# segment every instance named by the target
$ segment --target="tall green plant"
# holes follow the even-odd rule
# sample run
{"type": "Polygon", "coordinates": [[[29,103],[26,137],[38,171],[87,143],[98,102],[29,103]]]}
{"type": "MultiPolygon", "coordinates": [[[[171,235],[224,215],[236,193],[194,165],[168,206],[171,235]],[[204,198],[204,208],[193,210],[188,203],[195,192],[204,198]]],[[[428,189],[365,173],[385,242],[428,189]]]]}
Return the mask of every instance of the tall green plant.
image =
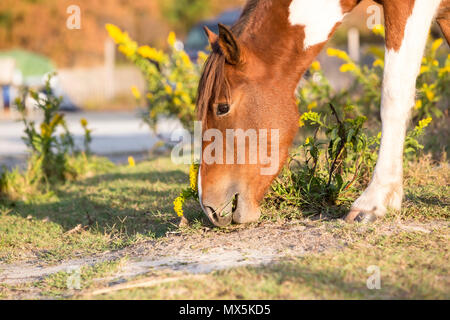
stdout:
{"type": "Polygon", "coordinates": [[[16,104],[21,116],[21,120],[25,127],[25,135],[22,139],[30,150],[31,157],[30,166],[36,166],[33,171],[40,172],[42,176],[36,176],[37,179],[64,181],[69,173],[70,175],[70,169],[67,163],[67,158],[68,154],[74,151],[74,143],[73,138],[69,131],[63,114],[58,112],[61,104],[61,99],[53,95],[51,90],[50,83],[53,74],[50,74],[45,82],[44,96],[34,91],[29,91],[30,96],[36,101],[36,107],[43,113],[43,119],[38,130],[34,121],[29,119],[27,115],[27,109],[25,103],[25,99],[20,98],[16,99],[16,104]],[[58,136],[57,130],[61,128],[61,132],[58,136]]]}
{"type": "Polygon", "coordinates": [[[63,115],[59,111],[61,100],[53,95],[50,85],[52,75],[51,73],[45,83],[44,95],[40,95],[34,91],[24,92],[23,98],[16,99],[16,104],[21,116],[21,120],[24,125],[24,135],[23,139],[29,150],[29,158],[27,162],[27,168],[24,170],[17,168],[10,171],[3,167],[0,173],[0,201],[8,200],[39,201],[53,195],[52,188],[67,180],[86,176],[95,172],[105,172],[114,166],[108,159],[95,157],[90,154],[91,132],[86,119],[81,119],[81,125],[84,130],[84,152],[75,149],[74,142],[63,115]],[[28,94],[35,100],[36,106],[42,113],[42,122],[38,124],[28,118],[25,100],[28,94]]]}
{"type": "MultiPolygon", "coordinates": [[[[334,107],[330,105],[331,112],[322,114],[317,112],[309,111],[301,116],[300,125],[308,128],[314,133],[305,140],[290,157],[287,165],[280,175],[272,185],[271,190],[266,198],[266,203],[276,207],[293,206],[301,208],[311,208],[314,213],[330,206],[347,204],[354,200],[360,191],[366,187],[374,169],[380,144],[381,133],[371,136],[364,127],[367,117],[354,115],[354,108],[349,107],[345,108],[341,119],[334,107]],[[333,115],[328,120],[329,113],[333,115]]],[[[420,121],[416,127],[408,132],[405,145],[405,159],[415,158],[423,147],[417,139],[423,134],[425,129],[431,121],[431,117],[420,121]]]]}
{"type": "Polygon", "coordinates": [[[193,123],[195,119],[195,105],[197,88],[200,77],[201,68],[207,56],[203,53],[199,54],[198,63],[192,62],[186,52],[176,47],[176,37],[173,32],[169,34],[168,43],[170,48],[169,54],[147,45],[140,46],[130,38],[128,34],[124,32],[114,25],[108,24],[106,28],[110,36],[118,45],[118,49],[132,62],[140,69],[144,76],[147,86],[147,91],[143,96],[135,87],[131,88],[134,94],[139,103],[144,99],[146,103],[148,112],[144,116],[144,121],[148,123],[153,130],[160,116],[174,117],[179,119],[186,129],[193,130],[193,123]]]}
{"type": "MultiPolygon", "coordinates": [[[[317,108],[320,112],[328,109],[328,102],[338,106],[344,106],[351,105],[356,107],[355,111],[360,115],[364,115],[373,122],[380,122],[379,109],[381,101],[381,89],[384,65],[384,51],[378,47],[370,47],[368,52],[374,59],[372,65],[361,65],[353,61],[346,52],[333,48],[326,49],[328,56],[337,58],[343,62],[338,70],[343,73],[350,73],[352,77],[350,87],[340,90],[334,90],[320,68],[320,64],[313,65],[310,71],[314,75],[298,91],[298,102],[300,111],[317,108]]],[[[417,93],[415,106],[412,111],[413,124],[417,125],[421,119],[431,117],[438,119],[448,112],[450,92],[450,55],[438,57],[438,52],[443,42],[441,38],[434,40],[430,38],[425,51],[416,85],[417,93]]],[[[373,29],[377,35],[384,36],[384,28],[380,25],[373,29]]]]}

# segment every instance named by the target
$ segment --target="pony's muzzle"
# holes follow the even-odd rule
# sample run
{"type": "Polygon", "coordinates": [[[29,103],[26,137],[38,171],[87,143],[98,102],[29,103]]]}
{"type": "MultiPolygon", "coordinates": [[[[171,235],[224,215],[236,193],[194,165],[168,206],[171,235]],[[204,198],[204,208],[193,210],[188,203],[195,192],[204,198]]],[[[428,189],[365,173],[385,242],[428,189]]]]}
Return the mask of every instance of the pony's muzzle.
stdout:
{"type": "Polygon", "coordinates": [[[205,208],[205,212],[208,218],[211,222],[213,224],[218,227],[224,227],[230,224],[232,220],[232,212],[226,213],[228,212],[223,212],[217,211],[212,208],[208,206],[206,207],[205,208]]]}
{"type": "Polygon", "coordinates": [[[223,205],[217,208],[213,208],[212,206],[205,205],[204,210],[208,218],[215,226],[222,227],[229,225],[233,219],[233,214],[236,208],[236,205],[238,196],[237,194],[234,196],[223,205]]]}

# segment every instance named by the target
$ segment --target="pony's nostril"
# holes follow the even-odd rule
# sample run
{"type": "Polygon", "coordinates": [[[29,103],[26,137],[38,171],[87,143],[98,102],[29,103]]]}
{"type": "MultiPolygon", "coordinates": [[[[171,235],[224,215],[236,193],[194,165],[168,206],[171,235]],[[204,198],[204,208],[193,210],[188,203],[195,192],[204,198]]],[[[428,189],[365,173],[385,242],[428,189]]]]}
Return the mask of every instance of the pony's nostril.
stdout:
{"type": "Polygon", "coordinates": [[[232,205],[232,213],[234,213],[236,211],[238,203],[238,194],[235,194],[234,198],[233,196],[232,205]]]}
{"type": "Polygon", "coordinates": [[[207,206],[205,208],[207,212],[206,212],[208,216],[213,216],[215,214],[215,210],[211,207],[207,206]]]}
{"type": "Polygon", "coordinates": [[[231,223],[232,219],[232,215],[230,214],[222,217],[219,213],[215,211],[212,207],[206,206],[205,209],[207,215],[209,219],[214,225],[219,227],[223,227],[231,223]]]}

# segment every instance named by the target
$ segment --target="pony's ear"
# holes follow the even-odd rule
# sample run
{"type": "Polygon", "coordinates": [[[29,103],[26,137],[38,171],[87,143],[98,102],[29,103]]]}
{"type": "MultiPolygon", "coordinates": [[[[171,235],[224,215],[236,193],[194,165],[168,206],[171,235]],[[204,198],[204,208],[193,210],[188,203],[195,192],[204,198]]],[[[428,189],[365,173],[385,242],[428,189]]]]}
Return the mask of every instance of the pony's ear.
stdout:
{"type": "Polygon", "coordinates": [[[218,36],[205,25],[203,28],[210,44],[211,46],[218,41],[218,36]]]}
{"type": "Polygon", "coordinates": [[[218,24],[219,30],[219,36],[218,43],[225,57],[226,61],[230,64],[235,65],[239,63],[241,59],[241,53],[240,46],[238,41],[229,28],[222,24],[218,24]]]}

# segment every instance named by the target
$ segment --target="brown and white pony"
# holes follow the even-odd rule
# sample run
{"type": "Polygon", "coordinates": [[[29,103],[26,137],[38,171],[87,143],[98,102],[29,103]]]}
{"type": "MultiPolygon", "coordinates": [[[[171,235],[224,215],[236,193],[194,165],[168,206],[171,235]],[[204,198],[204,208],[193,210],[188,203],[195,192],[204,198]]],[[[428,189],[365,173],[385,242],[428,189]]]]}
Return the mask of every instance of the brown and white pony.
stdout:
{"type": "MultiPolygon", "coordinates": [[[[299,115],[295,100],[294,93],[301,77],[324,46],[343,19],[361,0],[248,0],[239,21],[230,29],[220,24],[219,36],[206,29],[213,50],[205,65],[199,86],[197,106],[198,118],[202,121],[203,131],[212,128],[221,132],[225,138],[227,129],[279,129],[279,157],[278,170],[270,175],[260,175],[260,168],[264,164],[237,164],[207,163],[202,159],[198,178],[199,200],[204,211],[214,225],[223,226],[231,222],[242,223],[256,221],[260,215],[259,205],[266,191],[286,160],[289,148],[297,131],[299,115]]],[[[385,64],[381,103],[382,135],[378,161],[369,186],[354,203],[346,217],[346,221],[370,221],[385,214],[387,208],[400,209],[403,195],[402,178],[402,162],[403,148],[409,112],[414,103],[416,77],[419,72],[421,60],[432,20],[435,16],[448,42],[450,41],[450,0],[376,0],[384,9],[386,40],[385,64]]],[[[212,142],[202,141],[202,152],[212,142]]],[[[269,139],[269,150],[273,141],[269,139]]]]}

